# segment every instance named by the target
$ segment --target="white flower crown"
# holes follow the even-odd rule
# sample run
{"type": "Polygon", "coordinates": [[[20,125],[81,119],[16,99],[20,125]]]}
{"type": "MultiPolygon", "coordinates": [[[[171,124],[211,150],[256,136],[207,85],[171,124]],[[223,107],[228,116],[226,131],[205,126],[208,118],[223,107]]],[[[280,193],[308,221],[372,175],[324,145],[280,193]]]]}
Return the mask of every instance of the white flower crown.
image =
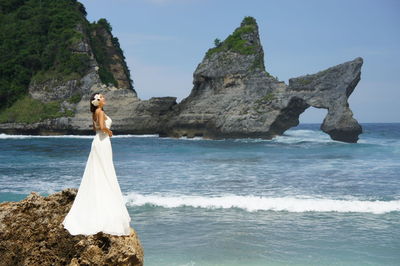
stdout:
{"type": "Polygon", "coordinates": [[[100,99],[100,94],[97,94],[94,96],[94,100],[91,101],[92,104],[97,107],[99,105],[100,99]]]}

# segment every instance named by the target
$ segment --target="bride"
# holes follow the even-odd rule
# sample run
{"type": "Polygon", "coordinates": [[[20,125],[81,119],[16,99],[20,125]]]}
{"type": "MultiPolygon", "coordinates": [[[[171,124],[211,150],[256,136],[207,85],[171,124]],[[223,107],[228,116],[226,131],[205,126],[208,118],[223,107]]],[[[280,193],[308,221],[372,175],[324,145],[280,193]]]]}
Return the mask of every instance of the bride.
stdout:
{"type": "Polygon", "coordinates": [[[112,133],[110,129],[112,122],[111,118],[104,113],[103,107],[106,103],[105,98],[101,93],[94,93],[90,99],[90,108],[92,113],[93,125],[96,134],[92,142],[91,148],[82,179],[75,199],[68,214],[66,216],[62,223],[72,236],[77,234],[90,235],[95,234],[101,231],[108,234],[117,235],[130,235],[130,223],[131,219],[125,205],[115,171],[113,161],[112,148],[110,140],[112,133]]]}

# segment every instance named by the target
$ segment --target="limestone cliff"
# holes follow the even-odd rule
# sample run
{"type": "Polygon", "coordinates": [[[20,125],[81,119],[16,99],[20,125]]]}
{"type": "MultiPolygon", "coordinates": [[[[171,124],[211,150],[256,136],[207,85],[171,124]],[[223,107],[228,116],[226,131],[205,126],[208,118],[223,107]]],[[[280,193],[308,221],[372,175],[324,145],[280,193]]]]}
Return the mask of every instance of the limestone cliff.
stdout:
{"type": "Polygon", "coordinates": [[[29,85],[29,93],[32,98],[45,102],[60,100],[65,104],[69,98],[75,95],[81,96],[89,93],[90,89],[93,84],[101,82],[96,70],[98,68],[98,64],[94,57],[94,55],[90,43],[87,26],[82,23],[78,23],[74,30],[80,34],[81,39],[72,44],[68,48],[72,53],[85,56],[88,60],[88,66],[85,70],[83,76],[77,75],[72,75],[68,77],[58,75],[51,72],[51,70],[44,74],[45,78],[37,79],[39,78],[33,78],[29,85]]]}
{"type": "Polygon", "coordinates": [[[41,0],[39,4],[36,0],[18,1],[5,0],[0,6],[2,21],[0,28],[4,34],[4,42],[0,42],[0,49],[2,56],[0,66],[0,123],[7,123],[16,124],[26,123],[25,128],[31,128],[36,124],[61,124],[55,121],[45,122],[46,119],[54,120],[60,118],[73,117],[76,113],[76,106],[82,97],[89,94],[92,88],[104,84],[108,87],[114,87],[133,91],[131,95],[136,95],[125,58],[118,39],[112,35],[112,26],[103,18],[91,23],[87,20],[85,7],[76,0],[64,1],[41,0]]]}
{"type": "Polygon", "coordinates": [[[169,113],[176,104],[176,97],[154,97],[148,100],[140,100],[131,89],[119,89],[115,87],[109,87],[102,84],[94,84],[88,93],[82,96],[81,100],[74,106],[75,114],[71,117],[63,117],[51,119],[46,119],[42,121],[33,123],[0,123],[0,132],[8,134],[56,135],[69,134],[94,134],[92,127],[92,117],[89,106],[89,99],[91,94],[95,92],[102,93],[107,98],[107,104],[104,108],[105,112],[113,119],[112,128],[114,134],[157,134],[162,131],[162,128],[165,123],[169,113]]]}
{"type": "Polygon", "coordinates": [[[124,55],[119,43],[118,38],[113,36],[111,32],[112,29],[110,24],[105,19],[101,19],[96,23],[92,23],[89,28],[90,32],[89,36],[92,49],[94,52],[94,56],[100,67],[98,72],[103,83],[109,85],[111,84],[120,89],[131,89],[136,93],[133,87],[133,82],[130,77],[130,72],[126,63],[124,55]]]}
{"type": "Polygon", "coordinates": [[[46,74],[47,79],[42,80],[32,79],[29,88],[29,93],[32,98],[39,100],[43,102],[59,101],[61,110],[68,110],[75,114],[76,112],[76,104],[83,95],[89,95],[92,87],[101,86],[102,82],[110,87],[114,87],[120,89],[130,90],[133,97],[137,97],[136,92],[133,88],[129,70],[127,67],[123,53],[119,46],[118,39],[112,36],[110,26],[106,20],[102,19],[97,23],[78,23],[75,29],[80,35],[81,39],[72,44],[69,48],[74,54],[84,55],[88,60],[88,66],[83,76],[75,75],[68,77],[61,77],[57,75],[46,74]]]}
{"type": "Polygon", "coordinates": [[[143,265],[143,249],[135,231],[132,227],[130,236],[117,236],[101,233],[89,236],[79,235],[71,236],[61,223],[69,210],[77,193],[77,189],[66,189],[46,197],[33,192],[26,198],[19,202],[6,202],[0,203],[0,265],[7,265],[129,265],[143,265]]]}
{"type": "MultiPolygon", "coordinates": [[[[362,128],[354,118],[347,100],[355,88],[360,79],[361,73],[361,67],[363,63],[363,59],[359,57],[351,61],[346,62],[319,72],[313,75],[308,75],[290,79],[287,91],[282,97],[293,99],[301,99],[301,104],[307,108],[310,106],[327,109],[328,113],[323,122],[321,128],[324,132],[328,133],[332,139],[347,142],[356,142],[358,139],[358,135],[362,133],[362,128]]],[[[287,127],[279,129],[282,133],[287,127]]],[[[302,112],[302,108],[297,107],[297,110],[302,112]]],[[[285,120],[281,121],[276,122],[284,124],[285,120]]],[[[291,109],[292,105],[287,107],[291,109]]],[[[285,116],[284,112],[282,115],[285,116]]]]}
{"type": "Polygon", "coordinates": [[[317,73],[290,79],[288,85],[270,75],[265,68],[263,49],[259,38],[258,25],[253,17],[245,17],[239,27],[222,42],[216,42],[216,47],[209,49],[193,74],[193,87],[190,95],[178,104],[175,97],[157,97],[144,101],[139,99],[135,90],[129,87],[128,76],[121,74],[126,72],[123,61],[123,55],[118,59],[111,55],[118,50],[116,45],[110,47],[112,40],[108,24],[100,23],[87,40],[83,39],[81,43],[74,48],[77,52],[86,53],[91,57],[91,67],[83,78],[77,81],[71,80],[61,86],[51,85],[42,88],[37,96],[31,89],[32,96],[45,100],[55,98],[64,99],[61,108],[74,110],[73,116],[48,119],[34,123],[25,124],[9,122],[0,124],[0,132],[15,134],[92,134],[91,115],[89,111],[89,97],[94,92],[102,92],[108,100],[108,105],[104,108],[113,120],[113,129],[115,134],[159,134],[160,136],[187,137],[202,136],[206,138],[262,138],[269,139],[282,134],[291,127],[298,125],[299,115],[311,106],[328,109],[328,113],[321,126],[322,130],[330,135],[332,139],[347,142],[357,142],[359,136],[362,132],[362,128],[354,118],[348,103],[348,98],[360,80],[363,59],[359,57],[317,73]],[[100,70],[96,68],[97,62],[91,51],[91,46],[86,42],[97,43],[93,40],[100,36],[106,45],[101,45],[104,49],[98,53],[111,56],[113,60],[109,65],[102,61],[100,70]],[[117,83],[105,85],[100,76],[105,75],[101,70],[108,69],[113,73],[121,73],[113,75],[117,83]],[[78,85],[81,96],[76,103],[72,103],[65,97],[72,97],[78,85]]]}
{"type": "MultiPolygon", "coordinates": [[[[140,100],[130,89],[118,89],[114,87],[108,87],[99,85],[93,88],[91,92],[98,92],[104,94],[108,103],[104,108],[105,112],[113,119],[112,128],[113,132],[117,134],[155,134],[160,131],[167,113],[172,109],[172,106],[176,105],[176,97],[154,97],[148,100],[140,100]]],[[[68,126],[72,132],[87,133],[93,133],[92,128],[92,118],[89,109],[89,99],[90,95],[84,95],[82,99],[78,104],[76,108],[77,111],[75,116],[69,119],[68,126]]]]}
{"type": "Polygon", "coordinates": [[[299,115],[310,106],[329,109],[328,114],[323,123],[322,129],[330,135],[332,139],[348,142],[356,142],[361,131],[361,127],[352,116],[347,100],[360,79],[360,71],[363,61],[360,57],[312,75],[290,79],[289,86],[273,77],[265,70],[263,58],[264,54],[259,38],[258,27],[254,19],[247,17],[235,31],[223,42],[215,48],[209,50],[202,61],[194,72],[193,88],[189,96],[176,106],[164,128],[162,135],[171,136],[202,136],[208,138],[234,138],[253,137],[269,139],[282,133],[289,128],[299,124],[299,115]]]}

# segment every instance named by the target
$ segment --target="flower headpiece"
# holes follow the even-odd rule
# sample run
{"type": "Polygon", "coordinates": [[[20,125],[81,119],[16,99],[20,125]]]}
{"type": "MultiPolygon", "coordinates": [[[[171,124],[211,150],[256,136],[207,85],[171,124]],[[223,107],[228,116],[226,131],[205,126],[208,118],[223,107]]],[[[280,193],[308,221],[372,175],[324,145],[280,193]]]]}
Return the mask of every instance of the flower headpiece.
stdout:
{"type": "Polygon", "coordinates": [[[97,107],[99,105],[100,99],[100,94],[97,94],[94,96],[94,100],[91,101],[92,104],[97,107]]]}

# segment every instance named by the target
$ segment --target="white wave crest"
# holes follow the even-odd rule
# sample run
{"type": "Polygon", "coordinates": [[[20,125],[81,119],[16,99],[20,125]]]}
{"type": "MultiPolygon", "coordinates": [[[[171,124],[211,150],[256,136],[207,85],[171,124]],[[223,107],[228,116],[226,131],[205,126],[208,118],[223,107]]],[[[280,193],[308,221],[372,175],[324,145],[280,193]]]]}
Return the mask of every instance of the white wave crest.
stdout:
{"type": "Polygon", "coordinates": [[[386,201],[341,200],[317,198],[269,197],[243,196],[237,196],[233,195],[217,197],[189,196],[172,196],[150,195],[143,195],[135,193],[129,193],[125,197],[128,206],[142,206],[147,204],[167,208],[174,208],[187,206],[196,208],[219,209],[239,208],[250,212],[259,211],[277,211],[300,212],[346,212],[367,213],[380,214],[397,211],[400,211],[400,200],[386,201]]]}
{"type": "Polygon", "coordinates": [[[278,136],[273,139],[273,141],[278,143],[293,144],[304,142],[327,143],[331,143],[338,142],[331,139],[330,138],[327,134],[319,130],[307,130],[301,129],[303,130],[287,130],[282,136],[278,136]]]}

